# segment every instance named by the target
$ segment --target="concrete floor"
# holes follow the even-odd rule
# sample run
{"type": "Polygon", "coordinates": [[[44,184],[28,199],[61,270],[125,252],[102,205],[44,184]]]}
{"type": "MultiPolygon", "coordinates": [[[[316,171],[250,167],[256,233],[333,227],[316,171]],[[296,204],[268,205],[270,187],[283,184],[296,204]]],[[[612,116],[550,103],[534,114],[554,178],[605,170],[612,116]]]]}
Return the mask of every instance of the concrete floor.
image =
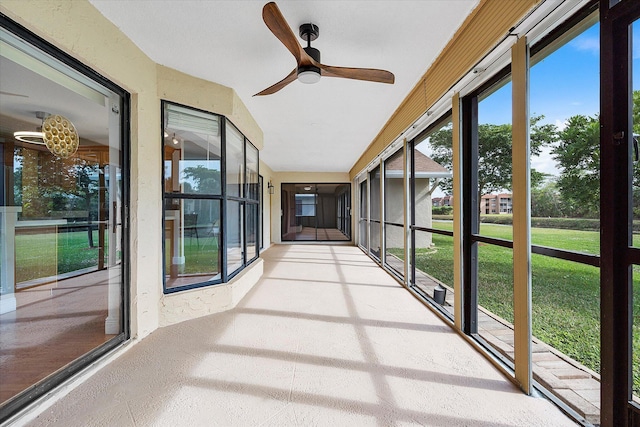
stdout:
{"type": "Polygon", "coordinates": [[[409,425],[450,426],[575,426],[554,405],[544,399],[525,396],[474,349],[354,246],[278,245],[265,252],[265,276],[234,310],[159,329],[62,398],[30,424],[34,426],[295,426],[302,425],[353,426],[394,426],[409,425]]]}

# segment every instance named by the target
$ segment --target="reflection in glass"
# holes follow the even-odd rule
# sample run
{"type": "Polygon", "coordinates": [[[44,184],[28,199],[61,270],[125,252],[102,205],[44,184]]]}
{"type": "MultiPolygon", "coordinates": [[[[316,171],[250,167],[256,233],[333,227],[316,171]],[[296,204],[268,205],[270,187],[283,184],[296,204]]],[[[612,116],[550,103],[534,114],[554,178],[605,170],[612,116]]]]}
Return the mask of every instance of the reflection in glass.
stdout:
{"type": "Polygon", "coordinates": [[[120,96],[1,29],[0,38],[4,46],[16,47],[16,51],[10,59],[0,50],[1,92],[20,96],[3,96],[0,105],[0,160],[3,172],[0,178],[0,355],[0,404],[37,385],[41,391],[51,387],[41,381],[104,344],[123,339],[124,327],[122,301],[123,220],[122,215],[124,180],[122,165],[121,117],[122,103],[120,96]],[[78,151],[67,159],[51,154],[41,143],[24,142],[14,137],[14,131],[36,131],[48,114],[64,114],[77,128],[80,140],[78,151]],[[74,85],[64,86],[48,78],[54,73],[65,76],[74,85]]]}
{"type": "Polygon", "coordinates": [[[242,188],[244,183],[244,150],[245,144],[243,135],[228,121],[226,123],[226,178],[227,196],[234,197],[243,197],[243,192],[242,188]]]}
{"type": "Polygon", "coordinates": [[[221,195],[221,158],[220,117],[213,114],[206,113],[170,104],[165,104],[164,163],[165,193],[172,193],[221,195]]]}
{"type": "Polygon", "coordinates": [[[237,270],[242,267],[244,260],[244,255],[243,250],[244,246],[243,237],[243,207],[241,203],[236,201],[228,200],[226,211],[227,218],[226,241],[227,245],[226,249],[227,255],[227,274],[231,275],[237,270]]]}
{"type": "Polygon", "coordinates": [[[246,203],[245,207],[246,211],[247,233],[246,231],[247,247],[247,261],[249,262],[257,256],[257,242],[258,220],[258,204],[252,203],[246,203]]]}
{"type": "Polygon", "coordinates": [[[169,289],[196,283],[207,282],[220,279],[220,255],[219,251],[220,223],[220,201],[203,199],[175,199],[168,203],[165,212],[165,287],[169,289]]]}
{"type": "Polygon", "coordinates": [[[246,145],[246,171],[247,193],[246,198],[253,200],[258,200],[259,194],[259,168],[258,151],[252,144],[248,143],[246,145]]]}

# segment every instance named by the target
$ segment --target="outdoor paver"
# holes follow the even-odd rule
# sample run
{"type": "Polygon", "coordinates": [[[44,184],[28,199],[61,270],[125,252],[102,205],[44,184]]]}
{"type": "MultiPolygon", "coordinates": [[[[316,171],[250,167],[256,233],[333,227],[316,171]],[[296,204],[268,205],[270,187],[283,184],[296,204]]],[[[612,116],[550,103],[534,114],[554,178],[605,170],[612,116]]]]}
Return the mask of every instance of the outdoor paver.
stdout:
{"type": "Polygon", "coordinates": [[[541,361],[537,362],[537,365],[546,369],[565,369],[568,367],[567,362],[561,359],[556,356],[554,360],[541,361]]]}
{"type": "Polygon", "coordinates": [[[560,389],[556,390],[557,394],[563,401],[576,410],[589,422],[595,424],[599,424],[600,420],[600,410],[594,405],[580,396],[575,391],[568,389],[560,389]]]}
{"type": "Polygon", "coordinates": [[[579,390],[600,390],[600,382],[590,377],[589,378],[579,379],[570,379],[565,381],[571,389],[578,391],[579,390]]]}
{"type": "Polygon", "coordinates": [[[601,408],[600,401],[600,385],[598,382],[598,388],[594,389],[583,390],[583,389],[574,390],[577,394],[583,398],[591,403],[599,409],[601,408]]]}
{"type": "Polygon", "coordinates": [[[561,369],[551,369],[551,372],[559,378],[566,380],[571,380],[585,378],[591,378],[590,374],[573,367],[569,367],[561,369]]]}
{"type": "Polygon", "coordinates": [[[537,363],[543,361],[560,360],[560,358],[554,354],[550,352],[548,348],[545,348],[546,352],[535,352],[532,356],[532,360],[537,363]]]}
{"type": "Polygon", "coordinates": [[[568,385],[562,380],[561,380],[547,370],[538,366],[535,363],[533,366],[533,376],[535,380],[542,384],[545,388],[552,389],[557,389],[568,388],[568,385]]]}
{"type": "Polygon", "coordinates": [[[545,354],[549,353],[549,349],[546,345],[538,343],[532,343],[532,353],[540,353],[545,354]]]}

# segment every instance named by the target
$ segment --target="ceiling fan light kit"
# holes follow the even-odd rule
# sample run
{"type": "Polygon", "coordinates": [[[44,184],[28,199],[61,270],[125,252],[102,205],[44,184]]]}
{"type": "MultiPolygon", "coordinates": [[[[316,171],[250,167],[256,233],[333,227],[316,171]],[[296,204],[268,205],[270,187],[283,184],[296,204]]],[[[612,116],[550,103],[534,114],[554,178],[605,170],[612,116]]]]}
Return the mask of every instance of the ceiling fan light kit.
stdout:
{"type": "Polygon", "coordinates": [[[306,84],[317,83],[322,76],[343,78],[393,84],[395,79],[394,75],[390,71],[376,69],[340,67],[325,65],[320,62],[320,51],[312,47],[310,43],[319,37],[319,26],[309,23],[302,24],[299,28],[299,36],[308,43],[304,49],[299,42],[277,6],[273,1],[263,7],[263,20],[272,33],[280,40],[296,59],[297,64],[296,68],[280,81],[258,93],[253,96],[261,96],[275,93],[296,80],[306,84]]]}

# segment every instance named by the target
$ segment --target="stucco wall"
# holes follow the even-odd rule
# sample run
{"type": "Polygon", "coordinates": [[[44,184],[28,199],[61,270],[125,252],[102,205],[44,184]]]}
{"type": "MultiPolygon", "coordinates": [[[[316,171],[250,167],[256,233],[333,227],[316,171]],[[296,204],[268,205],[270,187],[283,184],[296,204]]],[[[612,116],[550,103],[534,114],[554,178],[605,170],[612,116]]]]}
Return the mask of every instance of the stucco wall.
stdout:
{"type": "MultiPolygon", "coordinates": [[[[143,338],[160,326],[233,306],[260,277],[263,262],[257,262],[230,284],[166,296],[162,295],[162,213],[160,100],[165,99],[225,115],[261,150],[263,143],[263,134],[259,127],[237,95],[232,89],[184,74],[156,64],[89,3],[84,0],[61,0],[41,1],[3,0],[0,4],[1,12],[125,89],[131,94],[131,197],[129,210],[131,246],[131,332],[133,337],[143,338]]],[[[261,163],[261,171],[266,183],[270,179],[271,171],[261,163]]],[[[264,222],[271,218],[267,211],[264,222]]]]}
{"type": "MultiPolygon", "coordinates": [[[[404,223],[404,199],[403,180],[399,178],[386,180],[385,189],[385,222],[390,222],[400,224],[404,223]]],[[[415,211],[416,219],[416,224],[423,227],[432,227],[432,213],[430,187],[428,178],[416,179],[416,207],[415,211]]],[[[404,241],[403,229],[397,227],[389,226],[386,238],[386,248],[404,248],[404,241]]],[[[432,237],[430,233],[420,232],[416,232],[416,247],[421,248],[427,248],[431,246],[432,241],[432,237]]]]}

